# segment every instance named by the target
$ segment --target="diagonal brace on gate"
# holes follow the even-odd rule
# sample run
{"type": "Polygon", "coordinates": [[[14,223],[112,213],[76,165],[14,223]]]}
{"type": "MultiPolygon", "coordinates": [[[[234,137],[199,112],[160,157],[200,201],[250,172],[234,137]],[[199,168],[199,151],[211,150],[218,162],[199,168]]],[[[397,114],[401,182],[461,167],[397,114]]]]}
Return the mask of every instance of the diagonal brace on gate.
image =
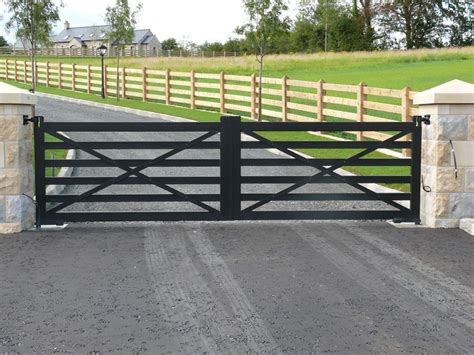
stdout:
{"type": "Polygon", "coordinates": [[[134,168],[121,164],[110,158],[94,150],[82,146],[80,142],[76,142],[68,138],[63,135],[53,131],[45,132],[59,139],[77,149],[80,149],[108,163],[125,171],[125,173],[119,176],[106,181],[102,184],[75,197],[71,200],[63,203],[49,210],[48,213],[55,213],[75,203],[80,202],[90,196],[110,186],[118,183],[133,175],[151,184],[161,188],[166,191],[181,198],[185,201],[190,202],[212,213],[219,213],[216,209],[165,184],[153,181],[151,178],[141,173],[141,171],[155,164],[163,161],[185,150],[189,149],[207,139],[217,134],[217,131],[211,131],[173,150],[146,162],[134,168]]]}
{"type": "Polygon", "coordinates": [[[278,145],[262,136],[252,131],[245,131],[244,133],[260,141],[270,147],[278,150],[298,160],[303,162],[312,167],[321,171],[316,174],[302,179],[291,186],[256,203],[243,210],[242,213],[248,213],[270,202],[275,199],[288,194],[293,191],[311,182],[316,181],[325,175],[329,175],[342,182],[350,185],[357,189],[386,203],[404,212],[408,212],[411,210],[392,200],[378,196],[375,192],[355,182],[350,182],[342,176],[334,171],[345,165],[349,165],[370,153],[382,148],[387,143],[393,142],[413,132],[408,130],[404,130],[384,141],[374,143],[374,145],[351,157],[328,168],[316,162],[311,161],[289,149],[278,145]]]}

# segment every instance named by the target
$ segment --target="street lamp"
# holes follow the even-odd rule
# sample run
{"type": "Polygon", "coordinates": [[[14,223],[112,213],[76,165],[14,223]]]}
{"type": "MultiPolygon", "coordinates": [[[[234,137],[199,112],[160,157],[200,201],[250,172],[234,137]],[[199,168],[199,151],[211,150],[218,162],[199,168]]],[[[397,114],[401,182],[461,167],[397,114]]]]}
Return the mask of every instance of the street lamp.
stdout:
{"type": "Polygon", "coordinates": [[[99,47],[98,48],[98,52],[101,57],[101,61],[102,77],[102,83],[101,88],[102,98],[105,99],[105,76],[104,57],[107,52],[107,47],[103,44],[99,47]]]}

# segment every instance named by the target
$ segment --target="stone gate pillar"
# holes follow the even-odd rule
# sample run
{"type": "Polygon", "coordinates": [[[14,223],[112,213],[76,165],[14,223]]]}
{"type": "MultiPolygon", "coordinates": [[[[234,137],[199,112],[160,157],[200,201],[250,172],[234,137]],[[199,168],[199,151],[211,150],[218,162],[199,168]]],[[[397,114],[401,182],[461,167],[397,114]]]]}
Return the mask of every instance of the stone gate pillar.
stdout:
{"type": "Polygon", "coordinates": [[[413,102],[419,106],[420,115],[431,115],[431,124],[423,127],[422,160],[422,173],[424,185],[421,194],[421,218],[424,225],[437,228],[459,228],[461,220],[474,218],[474,85],[459,80],[455,80],[420,93],[416,94],[413,102]]]}
{"type": "Polygon", "coordinates": [[[33,146],[32,124],[23,126],[23,115],[31,116],[37,98],[27,91],[19,89],[4,83],[0,83],[0,234],[17,233],[32,227],[35,221],[35,207],[31,199],[34,195],[33,146]]]}

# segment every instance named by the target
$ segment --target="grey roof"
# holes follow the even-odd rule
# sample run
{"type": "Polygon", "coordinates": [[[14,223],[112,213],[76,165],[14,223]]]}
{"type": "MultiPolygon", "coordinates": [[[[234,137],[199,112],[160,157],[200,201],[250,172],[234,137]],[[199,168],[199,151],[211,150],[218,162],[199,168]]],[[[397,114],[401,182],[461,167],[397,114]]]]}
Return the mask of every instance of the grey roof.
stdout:
{"type": "MultiPolygon", "coordinates": [[[[98,41],[103,40],[110,27],[111,26],[104,25],[100,26],[72,27],[68,29],[63,29],[59,34],[52,36],[52,41],[56,43],[62,43],[69,42],[73,37],[84,42],[91,41],[98,41]]],[[[144,29],[140,30],[135,30],[133,42],[130,44],[146,44],[153,36],[152,32],[148,29],[144,29]]]]}

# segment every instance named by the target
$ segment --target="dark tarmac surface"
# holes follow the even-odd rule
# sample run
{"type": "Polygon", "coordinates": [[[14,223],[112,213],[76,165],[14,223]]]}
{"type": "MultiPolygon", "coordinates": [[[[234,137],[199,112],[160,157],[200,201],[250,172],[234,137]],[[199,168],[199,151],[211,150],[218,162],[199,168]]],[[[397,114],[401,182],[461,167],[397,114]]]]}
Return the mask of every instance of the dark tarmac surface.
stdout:
{"type": "Polygon", "coordinates": [[[230,223],[181,223],[74,225],[61,232],[31,232],[0,238],[0,352],[39,353],[149,353],[153,354],[244,353],[333,353],[352,354],[385,353],[448,354],[473,353],[473,238],[460,230],[397,229],[386,223],[352,222],[234,222],[230,223]]]}
{"type": "MultiPolygon", "coordinates": [[[[88,353],[213,354],[333,353],[342,354],[386,353],[445,354],[474,353],[474,293],[473,264],[474,238],[459,230],[398,229],[384,222],[280,222],[159,223],[74,224],[61,232],[32,232],[0,237],[0,352],[37,353],[88,353]]],[[[41,98],[38,113],[55,120],[74,120],[81,114],[88,119],[95,117],[125,117],[103,110],[41,98]]],[[[75,172],[87,176],[91,171],[75,172]]]]}

